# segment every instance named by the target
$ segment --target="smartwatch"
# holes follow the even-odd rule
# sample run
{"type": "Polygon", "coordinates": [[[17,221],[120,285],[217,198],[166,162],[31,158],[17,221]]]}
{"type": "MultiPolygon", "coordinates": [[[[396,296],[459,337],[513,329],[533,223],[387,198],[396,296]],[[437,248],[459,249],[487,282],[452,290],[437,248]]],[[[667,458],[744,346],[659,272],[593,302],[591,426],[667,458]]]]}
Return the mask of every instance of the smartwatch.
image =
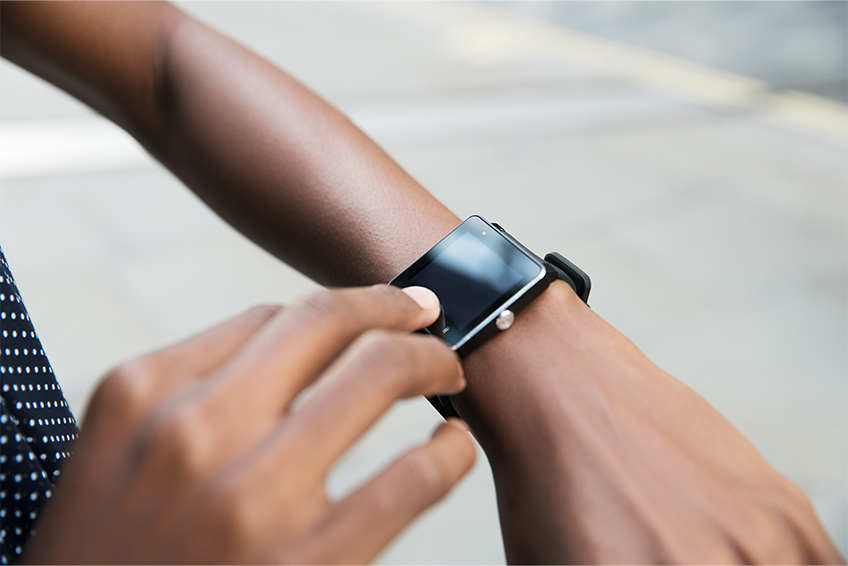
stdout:
{"type": "MultiPolygon", "coordinates": [[[[540,295],[553,280],[560,279],[569,284],[578,296],[587,303],[591,285],[589,276],[559,253],[548,253],[543,260],[526,248],[500,226],[475,215],[470,217],[389,283],[398,287],[421,286],[432,290],[440,299],[442,312],[438,321],[422,331],[438,336],[463,358],[495,333],[506,331],[512,326],[517,313],[540,295]]],[[[443,417],[458,416],[448,396],[434,396],[428,399],[443,417]]]]}

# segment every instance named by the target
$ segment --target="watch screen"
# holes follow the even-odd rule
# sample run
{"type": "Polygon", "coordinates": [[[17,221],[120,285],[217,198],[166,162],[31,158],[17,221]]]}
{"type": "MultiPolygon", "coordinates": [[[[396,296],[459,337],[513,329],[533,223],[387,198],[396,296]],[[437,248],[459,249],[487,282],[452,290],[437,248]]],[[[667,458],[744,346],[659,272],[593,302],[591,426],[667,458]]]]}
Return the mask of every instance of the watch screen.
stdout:
{"type": "Polygon", "coordinates": [[[498,298],[522,280],[522,275],[508,264],[470,233],[464,233],[455,240],[420,271],[409,279],[412,284],[429,288],[437,294],[445,311],[457,329],[464,330],[478,315],[496,302],[498,298]]]}
{"type": "Polygon", "coordinates": [[[501,232],[480,218],[473,215],[391,282],[394,286],[405,287],[414,285],[428,288],[437,294],[444,310],[446,327],[444,337],[450,346],[457,344],[464,336],[506,303],[523,288],[541,278],[544,273],[543,267],[506,238],[501,232]]]}

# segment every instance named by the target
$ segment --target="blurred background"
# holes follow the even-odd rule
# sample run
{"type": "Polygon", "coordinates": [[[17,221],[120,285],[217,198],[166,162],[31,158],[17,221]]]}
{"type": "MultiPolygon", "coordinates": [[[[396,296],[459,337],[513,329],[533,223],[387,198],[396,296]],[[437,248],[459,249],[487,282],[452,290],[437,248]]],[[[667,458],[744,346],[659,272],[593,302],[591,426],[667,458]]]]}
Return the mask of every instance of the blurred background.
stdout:
{"type": "MultiPolygon", "coordinates": [[[[593,279],[592,308],[633,340],[656,363],[700,392],[748,437],[774,466],[805,490],[844,556],[848,542],[848,192],[848,5],[844,2],[609,2],[468,3],[190,2],[182,8],[280,65],[346,113],[416,178],[461,217],[476,213],[499,223],[540,254],[557,249],[587,271],[593,279]]],[[[234,232],[149,157],[128,136],[64,94],[4,61],[0,67],[0,242],[71,407],[79,417],[98,378],[113,365],[191,334],[260,302],[288,302],[316,286],[234,232]]],[[[418,520],[379,559],[385,563],[498,563],[504,561],[490,472],[483,456],[471,474],[445,501],[418,520]]],[[[440,419],[423,399],[398,404],[347,456],[331,476],[331,493],[343,495],[399,453],[426,438],[440,419]]]]}

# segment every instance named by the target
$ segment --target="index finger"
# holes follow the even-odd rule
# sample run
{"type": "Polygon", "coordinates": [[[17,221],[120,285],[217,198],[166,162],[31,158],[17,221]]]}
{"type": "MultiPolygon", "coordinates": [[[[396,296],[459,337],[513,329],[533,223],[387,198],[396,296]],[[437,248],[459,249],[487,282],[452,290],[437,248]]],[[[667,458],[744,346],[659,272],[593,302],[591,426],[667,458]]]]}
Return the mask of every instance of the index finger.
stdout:
{"type": "Polygon", "coordinates": [[[423,328],[435,321],[439,314],[439,302],[434,293],[422,287],[411,287],[403,290],[385,285],[377,285],[370,287],[319,291],[296,301],[258,333],[222,370],[246,389],[247,381],[258,387],[264,386],[262,396],[274,394],[285,406],[363,332],[377,328],[411,331],[423,328]],[[288,379],[279,379],[284,374],[288,379]]]}
{"type": "Polygon", "coordinates": [[[196,401],[206,406],[202,413],[209,416],[211,426],[236,440],[243,432],[245,426],[264,428],[278,419],[282,410],[357,338],[366,331],[377,328],[411,331],[425,327],[433,322],[439,314],[438,298],[430,291],[422,288],[401,289],[384,285],[338,290],[322,290],[292,304],[264,326],[230,360],[215,371],[215,375],[205,381],[206,393],[196,401]],[[250,419],[242,418],[249,413],[250,419]]]}

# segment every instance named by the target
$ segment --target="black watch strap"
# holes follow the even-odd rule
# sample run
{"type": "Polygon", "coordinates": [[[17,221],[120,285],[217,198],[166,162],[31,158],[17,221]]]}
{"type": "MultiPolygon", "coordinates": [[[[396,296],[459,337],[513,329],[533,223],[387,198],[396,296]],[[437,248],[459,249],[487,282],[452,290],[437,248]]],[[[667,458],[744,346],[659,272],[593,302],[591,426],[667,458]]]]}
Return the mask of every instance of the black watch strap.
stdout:
{"type": "Polygon", "coordinates": [[[591,281],[588,275],[563,256],[557,252],[551,252],[545,256],[544,261],[553,267],[557,274],[558,278],[569,284],[578,296],[588,305],[588,299],[591,289],[591,281]]]}

